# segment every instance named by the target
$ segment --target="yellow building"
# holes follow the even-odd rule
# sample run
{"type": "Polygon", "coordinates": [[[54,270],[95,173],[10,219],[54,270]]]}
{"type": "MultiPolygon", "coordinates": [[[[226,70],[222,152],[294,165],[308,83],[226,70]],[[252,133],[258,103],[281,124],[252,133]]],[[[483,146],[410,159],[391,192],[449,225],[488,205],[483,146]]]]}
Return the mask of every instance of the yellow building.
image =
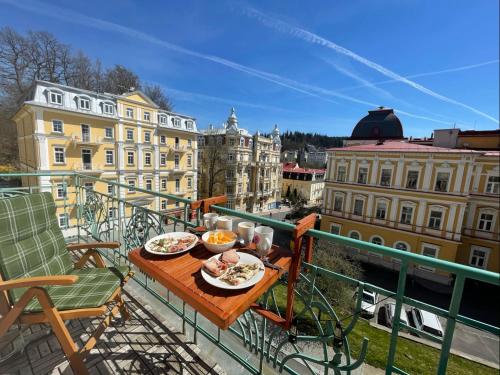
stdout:
{"type": "Polygon", "coordinates": [[[300,168],[297,163],[284,163],[283,166],[282,191],[282,195],[288,198],[291,195],[299,196],[306,201],[308,205],[318,205],[321,203],[325,184],[324,180],[326,169],[318,169],[300,168]]]}
{"type": "MultiPolygon", "coordinates": [[[[330,150],[327,171],[321,229],[346,236],[446,260],[466,264],[499,272],[499,256],[500,224],[498,220],[500,189],[499,151],[469,149],[431,146],[400,140],[384,140],[384,129],[393,125],[378,118],[379,125],[372,121],[366,138],[361,143],[330,150]],[[379,141],[368,142],[369,135],[376,125],[379,141]]],[[[380,264],[398,270],[398,261],[367,252],[354,250],[362,260],[380,264]]],[[[411,268],[412,274],[444,283],[450,282],[449,274],[440,274],[425,267],[411,268]]],[[[500,132],[484,135],[489,139],[496,136],[497,145],[500,132]]],[[[396,134],[397,130],[391,129],[390,134],[396,134]]],[[[358,127],[358,135],[363,132],[358,127]]]]}
{"type": "MultiPolygon", "coordinates": [[[[196,199],[197,131],[195,118],[162,110],[142,92],[136,91],[120,95],[98,93],[38,80],[29,98],[13,118],[17,125],[20,163],[23,170],[30,172],[79,172],[83,174],[129,185],[129,189],[121,189],[119,198],[158,210],[172,210],[177,206],[174,202],[158,198],[154,199],[145,194],[135,191],[135,187],[177,195],[182,197],[196,199]]],[[[75,195],[68,195],[64,190],[62,177],[45,176],[38,179],[37,183],[52,190],[56,199],[74,203],[75,195]]],[[[116,195],[112,185],[83,178],[82,183],[88,187],[93,186],[96,191],[116,195]]],[[[77,217],[73,210],[67,218],[60,212],[60,225],[65,226],[77,217]]],[[[22,181],[26,186],[29,181],[22,181]]]]}
{"type": "Polygon", "coordinates": [[[238,120],[233,107],[227,121],[221,128],[210,127],[202,132],[199,138],[199,194],[201,198],[219,195],[228,195],[227,207],[248,212],[260,212],[278,207],[281,196],[281,165],[280,161],[281,143],[279,135],[279,130],[276,125],[270,137],[263,136],[258,132],[253,135],[246,130],[239,127],[238,120]]]}

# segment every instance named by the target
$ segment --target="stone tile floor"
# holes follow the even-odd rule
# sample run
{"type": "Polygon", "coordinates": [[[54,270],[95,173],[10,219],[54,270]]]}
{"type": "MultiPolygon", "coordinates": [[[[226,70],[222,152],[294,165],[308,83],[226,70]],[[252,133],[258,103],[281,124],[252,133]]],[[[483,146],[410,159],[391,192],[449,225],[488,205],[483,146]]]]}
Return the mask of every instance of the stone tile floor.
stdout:
{"type": "MultiPolygon", "coordinates": [[[[124,324],[119,319],[102,334],[96,346],[87,356],[86,361],[90,374],[227,374],[220,366],[202,354],[199,348],[176,329],[170,328],[168,322],[157,319],[151,307],[137,295],[124,292],[124,296],[132,318],[124,324]]],[[[73,374],[72,370],[65,358],[56,338],[50,331],[49,326],[37,325],[26,330],[24,334],[27,345],[24,351],[0,364],[0,374],[17,374],[21,375],[40,374],[73,374]]],[[[72,336],[79,346],[85,341],[98,324],[100,320],[81,319],[68,321],[68,326],[72,336]]]]}

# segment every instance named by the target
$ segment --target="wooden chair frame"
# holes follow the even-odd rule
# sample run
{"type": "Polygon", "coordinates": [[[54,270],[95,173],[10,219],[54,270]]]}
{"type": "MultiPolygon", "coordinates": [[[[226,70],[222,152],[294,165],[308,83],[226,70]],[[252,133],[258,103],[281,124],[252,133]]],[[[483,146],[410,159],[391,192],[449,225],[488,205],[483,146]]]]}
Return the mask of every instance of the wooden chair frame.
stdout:
{"type": "MultiPolygon", "coordinates": [[[[124,320],[128,320],[130,315],[121,295],[122,288],[118,287],[105,304],[98,307],[59,311],[53,304],[49,295],[44,287],[52,285],[71,285],[79,279],[77,275],[56,275],[16,279],[4,281],[0,278],[0,336],[4,335],[11,326],[16,322],[29,325],[33,324],[48,323],[56,336],[68,361],[75,374],[89,374],[84,362],[84,358],[96,344],[99,337],[109,325],[113,317],[120,313],[124,320]],[[66,320],[82,318],[96,317],[106,315],[97,328],[84,345],[79,349],[72,338],[64,322],[66,320]],[[29,288],[15,304],[11,304],[7,291],[16,288],[29,288]],[[24,313],[23,310],[32,299],[38,299],[43,311],[36,313],[24,313]],[[105,315],[111,304],[115,304],[109,314],[105,315]]],[[[67,244],[68,251],[87,250],[75,265],[77,269],[82,268],[92,257],[97,268],[105,268],[106,266],[97,248],[113,249],[121,247],[118,242],[101,242],[97,243],[67,244]]],[[[123,279],[122,287],[134,273],[130,271],[123,279]]]]}

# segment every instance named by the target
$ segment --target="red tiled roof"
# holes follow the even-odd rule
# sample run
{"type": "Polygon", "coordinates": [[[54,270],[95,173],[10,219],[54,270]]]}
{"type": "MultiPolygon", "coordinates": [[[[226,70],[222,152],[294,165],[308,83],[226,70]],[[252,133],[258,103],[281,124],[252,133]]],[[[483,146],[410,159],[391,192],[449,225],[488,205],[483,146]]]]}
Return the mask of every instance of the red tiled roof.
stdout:
{"type": "Polygon", "coordinates": [[[297,163],[284,163],[283,166],[283,172],[306,173],[304,174],[324,174],[326,171],[326,169],[311,169],[298,167],[297,163]]]}
{"type": "Polygon", "coordinates": [[[458,149],[446,148],[403,142],[387,141],[382,144],[372,144],[358,145],[336,148],[330,148],[329,151],[349,151],[372,152],[395,152],[440,153],[480,153],[474,150],[458,149]]]}

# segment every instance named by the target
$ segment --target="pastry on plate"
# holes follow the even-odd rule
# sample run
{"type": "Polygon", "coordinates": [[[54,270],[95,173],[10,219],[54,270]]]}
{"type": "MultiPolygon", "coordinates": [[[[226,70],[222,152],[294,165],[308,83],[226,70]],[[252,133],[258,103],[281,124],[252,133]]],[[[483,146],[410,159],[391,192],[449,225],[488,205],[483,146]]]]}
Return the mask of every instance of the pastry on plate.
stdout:
{"type": "Polygon", "coordinates": [[[218,277],[222,275],[226,271],[228,267],[226,263],[220,261],[215,258],[213,258],[203,262],[203,267],[205,271],[209,274],[214,277],[218,277]]]}

